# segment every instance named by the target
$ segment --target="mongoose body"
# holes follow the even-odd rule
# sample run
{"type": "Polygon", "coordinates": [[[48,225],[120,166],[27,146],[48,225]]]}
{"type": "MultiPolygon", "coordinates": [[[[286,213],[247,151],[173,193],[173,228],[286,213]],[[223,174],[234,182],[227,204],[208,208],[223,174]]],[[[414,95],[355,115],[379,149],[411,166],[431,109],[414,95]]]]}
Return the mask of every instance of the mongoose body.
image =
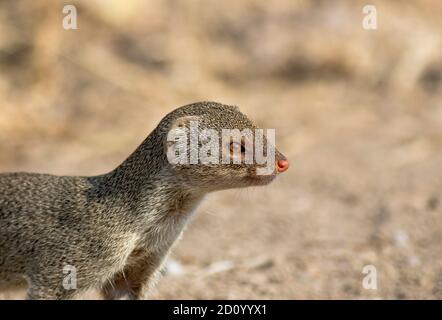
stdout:
{"type": "Polygon", "coordinates": [[[116,298],[123,296],[140,299],[145,297],[155,282],[170,249],[180,236],[193,211],[208,192],[224,189],[268,184],[280,172],[287,170],[288,163],[284,156],[276,150],[276,169],[271,175],[256,176],[256,164],[181,165],[171,164],[167,156],[167,136],[172,127],[187,127],[190,119],[198,118],[203,126],[219,131],[223,128],[233,128],[241,130],[255,127],[253,123],[235,107],[212,102],[201,102],[179,108],[168,114],[134,153],[116,169],[107,174],[91,177],[74,177],[27,173],[10,173],[0,174],[0,292],[28,283],[28,299],[68,299],[87,289],[101,289],[105,298],[116,298]],[[74,271],[75,287],[66,287],[65,278],[74,271]]]}

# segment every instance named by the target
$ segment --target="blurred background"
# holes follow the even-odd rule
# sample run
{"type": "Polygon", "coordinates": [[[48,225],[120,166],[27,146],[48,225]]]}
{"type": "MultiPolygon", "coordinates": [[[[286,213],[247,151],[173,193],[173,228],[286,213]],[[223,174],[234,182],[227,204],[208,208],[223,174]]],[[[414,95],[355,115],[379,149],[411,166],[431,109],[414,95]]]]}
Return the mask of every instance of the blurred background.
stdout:
{"type": "MultiPolygon", "coordinates": [[[[118,165],[140,144],[166,113],[179,106],[201,100],[210,100],[237,105],[263,128],[276,128],[278,148],[291,160],[291,169],[269,187],[221,192],[210,196],[198,212],[171,256],[165,276],[156,288],[153,298],[188,299],[367,299],[442,299],[442,2],[437,0],[403,1],[349,1],[278,0],[192,1],[152,0],[32,1],[0,1],[0,172],[27,171],[67,175],[93,175],[109,171],[118,165]],[[62,26],[64,4],[73,4],[77,8],[78,30],[65,30],[62,26]],[[377,12],[377,30],[364,30],[362,7],[367,4],[375,5],[377,12]],[[377,269],[377,290],[364,290],[362,269],[371,264],[377,269]]],[[[2,298],[20,298],[24,294],[19,292],[2,298]]]]}

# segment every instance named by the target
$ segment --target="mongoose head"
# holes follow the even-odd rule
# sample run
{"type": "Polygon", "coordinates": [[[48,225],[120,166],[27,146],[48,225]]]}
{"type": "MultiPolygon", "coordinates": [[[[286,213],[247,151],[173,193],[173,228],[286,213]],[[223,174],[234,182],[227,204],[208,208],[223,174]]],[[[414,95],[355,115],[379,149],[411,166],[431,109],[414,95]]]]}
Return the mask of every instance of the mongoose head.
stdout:
{"type": "Polygon", "coordinates": [[[208,191],[269,184],[277,175],[287,170],[289,163],[285,156],[274,148],[274,141],[269,140],[269,133],[267,129],[267,137],[263,135],[264,131],[259,129],[253,122],[236,107],[213,102],[201,102],[181,107],[171,112],[162,120],[157,129],[161,131],[160,136],[164,137],[164,152],[167,157],[167,166],[180,181],[194,188],[198,187],[208,191]]]}

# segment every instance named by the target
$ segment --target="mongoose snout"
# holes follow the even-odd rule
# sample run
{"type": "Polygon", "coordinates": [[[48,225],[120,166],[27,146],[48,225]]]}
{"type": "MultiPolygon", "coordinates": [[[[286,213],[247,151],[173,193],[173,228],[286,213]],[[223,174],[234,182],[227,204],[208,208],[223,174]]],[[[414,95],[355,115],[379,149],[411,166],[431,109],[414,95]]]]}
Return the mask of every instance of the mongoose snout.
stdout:
{"type": "Polygon", "coordinates": [[[100,289],[104,298],[113,299],[123,296],[136,299],[145,298],[161,273],[162,266],[172,246],[180,236],[191,215],[207,193],[219,190],[268,184],[289,168],[289,162],[275,147],[274,130],[268,129],[266,134],[235,107],[213,102],[200,102],[178,108],[169,113],[143,142],[120,166],[108,173],[92,177],[56,176],[45,174],[21,173],[0,173],[0,291],[15,286],[18,281],[9,281],[21,277],[28,282],[28,299],[69,299],[88,289],[100,289]]]}
{"type": "Polygon", "coordinates": [[[277,168],[278,172],[282,172],[281,173],[286,171],[287,169],[288,171],[289,165],[289,161],[286,159],[282,159],[277,161],[277,168]]]}

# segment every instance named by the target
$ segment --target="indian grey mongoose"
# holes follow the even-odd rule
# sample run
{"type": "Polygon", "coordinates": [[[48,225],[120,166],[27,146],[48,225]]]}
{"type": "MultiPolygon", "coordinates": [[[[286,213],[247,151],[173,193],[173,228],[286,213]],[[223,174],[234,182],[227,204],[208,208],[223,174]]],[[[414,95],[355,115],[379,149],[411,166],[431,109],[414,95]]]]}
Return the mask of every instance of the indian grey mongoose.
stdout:
{"type": "MultiPolygon", "coordinates": [[[[10,289],[15,289],[27,284],[27,298],[32,299],[70,299],[90,288],[101,290],[104,298],[113,299],[124,297],[135,299],[144,299],[156,281],[171,247],[180,236],[192,213],[207,193],[219,190],[268,184],[280,173],[288,168],[288,160],[276,149],[274,158],[275,169],[267,175],[257,175],[257,169],[261,164],[232,163],[226,164],[201,163],[193,164],[173,163],[168,159],[167,150],[173,143],[166,138],[172,128],[188,128],[190,119],[198,119],[200,128],[212,129],[220,133],[222,129],[256,129],[256,125],[235,107],[213,102],[200,102],[178,108],[164,117],[159,124],[137,149],[119,166],[109,173],[97,176],[59,176],[31,173],[0,173],[0,292],[10,289]],[[64,286],[66,266],[73,266],[75,271],[76,290],[64,286]]],[[[240,148],[244,152],[244,136],[240,148]]],[[[221,145],[221,151],[230,147],[221,145]]]]}

